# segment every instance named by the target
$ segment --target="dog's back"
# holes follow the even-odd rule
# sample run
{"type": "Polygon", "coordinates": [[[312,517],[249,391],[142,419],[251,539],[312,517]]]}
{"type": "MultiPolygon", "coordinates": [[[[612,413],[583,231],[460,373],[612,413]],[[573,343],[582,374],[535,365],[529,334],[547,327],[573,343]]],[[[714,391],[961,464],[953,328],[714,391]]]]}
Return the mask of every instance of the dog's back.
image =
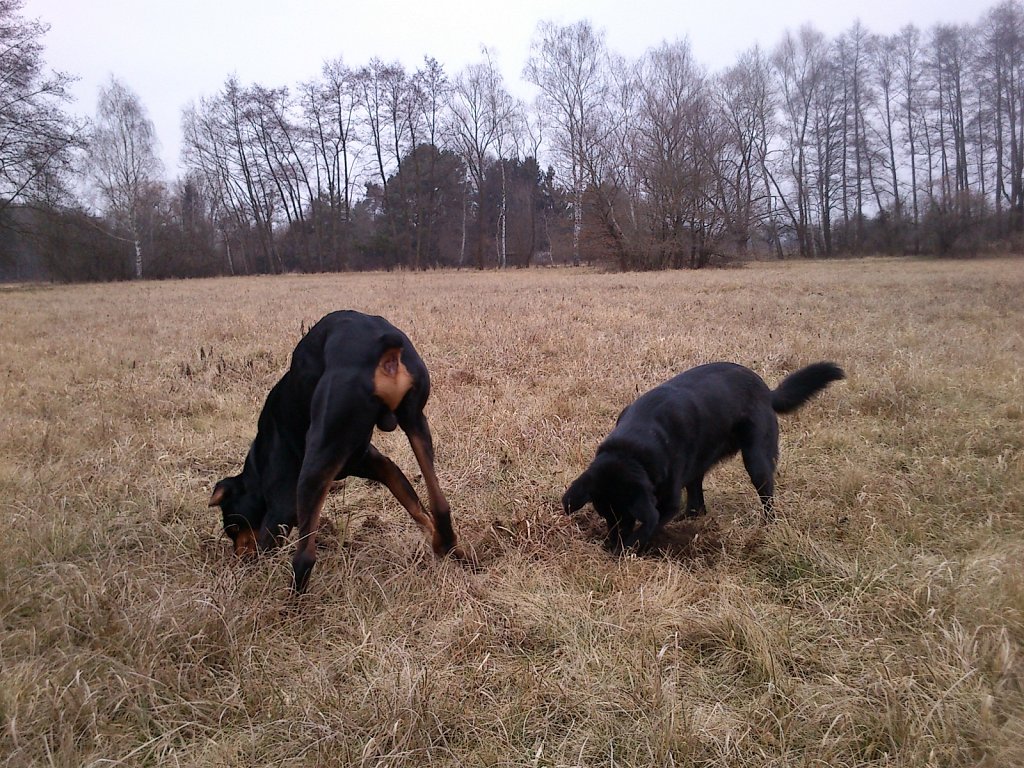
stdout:
{"type": "Polygon", "coordinates": [[[298,343],[293,351],[288,375],[294,379],[295,395],[306,402],[325,370],[340,371],[350,369],[363,374],[374,369],[384,352],[393,348],[403,348],[403,362],[417,381],[427,385],[428,375],[425,366],[405,334],[382,317],[367,315],[351,310],[331,312],[314,325],[298,343]]]}
{"type": "MultiPolygon", "coordinates": [[[[372,370],[387,349],[402,348],[402,360],[412,376],[424,402],[429,391],[429,374],[406,335],[382,317],[365,315],[356,311],[345,310],[330,313],[317,322],[299,341],[293,351],[289,368],[270,392],[259,421],[258,441],[272,431],[294,446],[301,460],[302,448],[310,423],[310,407],[313,394],[325,372],[350,378],[349,387],[372,389],[372,370]]],[[[394,417],[386,410],[381,413],[379,426],[388,432],[395,427],[394,417]]]]}
{"type": "Polygon", "coordinates": [[[649,428],[653,423],[692,429],[692,439],[719,438],[743,421],[771,411],[781,414],[792,413],[834,381],[844,378],[843,370],[832,362],[813,363],[787,376],[773,391],[759,375],[747,367],[732,362],[716,362],[695,367],[679,374],[642,395],[620,414],[615,432],[620,425],[625,433],[649,428]]]}
{"type": "Polygon", "coordinates": [[[717,362],[696,367],[681,373],[642,395],[622,412],[615,428],[597,450],[625,450],[637,456],[647,456],[655,462],[684,460],[684,475],[701,465],[708,467],[738,448],[736,430],[751,419],[772,419],[771,392],[763,380],[749,368],[729,362],[717,362]],[[685,443],[686,451],[678,449],[685,443]]]}

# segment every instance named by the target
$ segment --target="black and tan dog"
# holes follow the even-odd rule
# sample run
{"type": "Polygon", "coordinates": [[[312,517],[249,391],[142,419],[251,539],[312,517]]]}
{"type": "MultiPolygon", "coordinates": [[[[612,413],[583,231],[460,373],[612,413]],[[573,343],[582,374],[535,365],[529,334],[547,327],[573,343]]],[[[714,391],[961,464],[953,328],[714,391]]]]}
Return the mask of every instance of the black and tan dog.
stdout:
{"type": "Polygon", "coordinates": [[[774,475],[778,456],[778,425],[776,414],[794,411],[833,381],[844,378],[844,372],[832,362],[815,363],[789,375],[772,391],[754,371],[735,363],[721,362],[691,368],[641,396],[621,413],[614,429],[599,446],[594,461],[569,487],[561,500],[566,514],[574,512],[590,501],[609,526],[607,545],[613,549],[647,545],[655,533],[678,513],[684,487],[687,493],[685,513],[691,516],[704,513],[703,477],[718,462],[740,451],[747,471],[761,499],[766,521],[773,518],[774,475]]]}
{"type": "Polygon", "coordinates": [[[423,410],[430,392],[429,372],[407,336],[383,318],[349,310],[327,314],[300,340],[293,353],[290,368],[270,392],[258,421],[257,433],[240,474],[217,482],[208,505],[221,507],[225,533],[232,539],[236,555],[247,554],[279,545],[297,523],[299,538],[293,561],[295,590],[304,591],[316,560],[316,538],[323,501],[333,481],[350,475],[384,483],[422,529],[431,535],[434,553],[462,558],[452,526],[450,510],[435,473],[432,437],[423,410]],[[399,426],[406,433],[426,484],[431,510],[428,515],[403,471],[370,443],[374,426],[389,432],[399,426]]]}

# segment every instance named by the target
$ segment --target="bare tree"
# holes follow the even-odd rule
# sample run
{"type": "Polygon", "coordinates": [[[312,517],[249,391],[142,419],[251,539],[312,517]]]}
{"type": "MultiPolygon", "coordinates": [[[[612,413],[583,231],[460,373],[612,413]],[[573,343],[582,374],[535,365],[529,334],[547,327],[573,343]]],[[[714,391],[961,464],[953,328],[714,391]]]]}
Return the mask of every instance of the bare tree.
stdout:
{"type": "Polygon", "coordinates": [[[406,85],[404,102],[405,120],[409,128],[409,142],[416,192],[412,219],[416,224],[416,230],[410,244],[410,260],[413,270],[423,267],[427,245],[434,240],[432,228],[437,218],[435,210],[441,185],[437,179],[439,154],[435,151],[421,152],[416,151],[420,144],[439,149],[445,107],[452,86],[440,62],[431,57],[425,57],[423,66],[414,72],[406,85]]]}
{"type": "MultiPolygon", "coordinates": [[[[367,65],[360,69],[358,76],[361,93],[362,121],[370,141],[370,148],[376,161],[376,175],[380,180],[381,200],[385,212],[391,204],[388,188],[388,178],[393,168],[400,169],[401,152],[399,148],[400,138],[394,131],[397,114],[392,107],[395,94],[395,84],[406,78],[404,70],[399,63],[388,64],[374,57],[367,65]],[[390,153],[394,161],[389,160],[390,153]],[[394,116],[394,121],[388,118],[394,116]]],[[[392,243],[397,241],[399,233],[393,228],[391,234],[392,243]]],[[[397,217],[387,216],[387,220],[393,227],[397,217]]]]}
{"type": "Polygon", "coordinates": [[[90,165],[94,180],[103,199],[106,212],[110,218],[124,227],[133,243],[135,252],[135,278],[143,277],[143,222],[148,212],[143,210],[146,190],[158,177],[163,168],[156,154],[157,142],[154,127],[138,97],[129,87],[112,77],[109,83],[100,89],[96,117],[90,141],[90,165]]]}
{"type": "Polygon", "coordinates": [[[898,78],[898,90],[902,98],[901,108],[906,146],[906,155],[910,168],[910,188],[913,219],[913,249],[915,253],[920,252],[920,219],[918,161],[920,139],[919,135],[923,130],[921,115],[923,96],[921,92],[921,83],[923,66],[920,33],[914,25],[907,25],[900,32],[897,39],[897,56],[896,63],[898,78]]]}
{"type": "Polygon", "coordinates": [[[324,63],[320,77],[301,85],[299,100],[304,131],[299,132],[310,156],[308,163],[314,180],[312,196],[313,218],[319,250],[329,250],[333,257],[330,266],[345,269],[349,264],[351,245],[348,233],[360,170],[359,159],[362,146],[358,118],[361,108],[361,89],[357,72],[346,65],[340,57],[324,63]]]}
{"type": "Polygon", "coordinates": [[[228,139],[219,116],[219,102],[213,99],[203,99],[198,106],[193,104],[183,111],[182,120],[183,144],[182,157],[189,175],[196,180],[210,201],[212,221],[221,238],[228,274],[250,272],[243,233],[248,227],[249,217],[238,188],[231,164],[228,139]]]}
{"type": "MultiPolygon", "coordinates": [[[[453,147],[465,163],[476,202],[476,233],[475,256],[478,268],[484,268],[485,224],[482,203],[484,179],[491,157],[496,154],[500,158],[509,140],[517,104],[505,88],[503,79],[488,51],[484,48],[484,60],[470,65],[455,78],[448,102],[448,137],[453,147]]],[[[501,253],[499,249],[499,266],[501,262],[501,253]]]]}
{"type": "Polygon", "coordinates": [[[548,116],[553,153],[570,180],[573,205],[573,263],[580,263],[579,245],[583,222],[583,194],[600,164],[598,156],[603,150],[601,142],[608,130],[607,109],[611,102],[607,52],[604,35],[594,30],[588,22],[582,21],[568,26],[559,26],[551,22],[541,22],[536,31],[524,75],[540,89],[539,107],[548,116]]]}
{"type": "Polygon", "coordinates": [[[497,69],[491,51],[485,48],[484,53],[489,69],[493,74],[489,79],[489,87],[487,97],[490,104],[489,109],[497,125],[494,148],[498,159],[501,176],[501,189],[496,236],[498,265],[503,268],[507,266],[508,258],[507,238],[508,196],[507,161],[510,151],[514,151],[518,145],[518,137],[525,129],[524,106],[506,90],[503,79],[497,69]]]}
{"type": "Polygon", "coordinates": [[[274,223],[276,215],[277,201],[270,188],[269,173],[251,136],[252,110],[249,92],[234,77],[230,77],[214,104],[220,129],[226,144],[228,161],[231,165],[230,175],[235,186],[235,192],[242,200],[242,209],[250,216],[262,259],[264,271],[281,272],[283,268],[274,235],[274,223]]]}
{"type": "Polygon", "coordinates": [[[9,205],[35,198],[50,198],[61,177],[70,167],[72,150],[83,139],[84,127],[66,115],[61,107],[69,101],[66,88],[74,80],[68,74],[44,71],[42,39],[49,27],[37,20],[26,20],[20,14],[24,0],[0,0],[0,213],[9,205]]]}
{"type": "Polygon", "coordinates": [[[791,221],[796,234],[801,256],[812,256],[814,252],[812,194],[814,185],[810,175],[810,151],[814,143],[815,112],[820,89],[827,75],[828,51],[824,36],[812,27],[804,25],[796,36],[788,31],[772,57],[778,76],[782,121],[785,133],[783,170],[792,186],[792,191],[787,191],[773,173],[773,185],[791,221]]]}
{"type": "Polygon", "coordinates": [[[898,36],[873,38],[869,49],[873,79],[878,88],[878,96],[876,107],[880,121],[880,134],[884,148],[884,166],[888,171],[893,211],[898,226],[902,223],[903,215],[898,170],[896,132],[897,117],[896,102],[897,82],[898,74],[899,40],[898,36]]]}
{"type": "Polygon", "coordinates": [[[741,254],[746,252],[748,243],[758,226],[765,226],[767,237],[777,253],[781,247],[775,220],[772,190],[766,168],[769,147],[775,130],[773,117],[776,108],[770,63],[760,48],[756,47],[741,55],[739,61],[719,79],[717,92],[719,105],[729,136],[730,153],[722,170],[721,182],[728,191],[722,196],[733,201],[730,218],[737,251],[741,254]]]}
{"type": "Polygon", "coordinates": [[[187,167],[201,172],[214,196],[224,211],[221,223],[230,265],[233,260],[231,249],[235,243],[243,271],[281,272],[284,266],[278,250],[274,229],[283,204],[277,191],[266,151],[261,145],[257,131],[261,118],[253,100],[254,90],[244,88],[233,75],[228,78],[220,92],[186,111],[183,121],[185,136],[184,155],[187,167]]]}
{"type": "Polygon", "coordinates": [[[1004,204],[1010,210],[1010,228],[1017,232],[1024,229],[1024,131],[1024,96],[1021,92],[1021,85],[1024,81],[1024,7],[1016,0],[1005,0],[990,11],[982,22],[981,31],[980,77],[987,89],[991,117],[989,128],[995,153],[993,193],[997,227],[1002,228],[1004,204]]]}
{"type": "Polygon", "coordinates": [[[841,91],[840,102],[842,129],[842,204],[845,229],[851,230],[851,202],[852,206],[852,252],[860,252],[864,245],[865,233],[865,187],[869,186],[873,189],[875,185],[872,160],[873,150],[869,143],[867,125],[867,108],[873,97],[869,84],[869,52],[872,44],[870,34],[859,20],[836,41],[837,60],[841,91]]]}
{"type": "Polygon", "coordinates": [[[965,192],[969,190],[969,166],[967,157],[966,124],[964,107],[965,79],[971,47],[970,32],[967,28],[940,24],[932,32],[930,70],[936,116],[932,123],[935,134],[934,144],[937,148],[938,173],[940,180],[938,195],[932,190],[933,202],[942,207],[951,206],[959,210],[966,204],[965,192]]]}
{"type": "MultiPolygon", "coordinates": [[[[450,94],[448,135],[450,144],[464,162],[468,177],[467,192],[472,189],[476,214],[475,260],[479,269],[484,268],[484,233],[481,201],[488,158],[495,140],[496,124],[488,110],[487,90],[488,70],[485,63],[476,63],[470,65],[456,76],[450,94]]],[[[470,199],[464,201],[462,250],[458,263],[463,264],[465,254],[466,234],[470,209],[470,199]]]]}
{"type": "Polygon", "coordinates": [[[717,182],[714,132],[718,126],[708,124],[717,112],[711,101],[706,75],[693,59],[687,42],[677,41],[652,50],[641,60],[637,77],[638,99],[636,120],[631,133],[635,135],[634,150],[648,222],[647,226],[655,250],[644,259],[646,266],[702,266],[707,262],[709,237],[715,220],[721,223],[722,202],[719,196],[722,186],[717,182]]]}
{"type": "Polygon", "coordinates": [[[321,270],[325,268],[323,256],[316,238],[310,238],[307,225],[307,214],[315,199],[313,170],[316,165],[315,157],[302,137],[301,120],[297,113],[297,106],[286,87],[267,89],[257,84],[247,91],[248,107],[245,112],[252,144],[258,152],[258,163],[263,167],[278,202],[277,208],[283,213],[285,230],[294,242],[290,252],[286,256],[289,268],[296,268],[300,259],[321,270]]]}

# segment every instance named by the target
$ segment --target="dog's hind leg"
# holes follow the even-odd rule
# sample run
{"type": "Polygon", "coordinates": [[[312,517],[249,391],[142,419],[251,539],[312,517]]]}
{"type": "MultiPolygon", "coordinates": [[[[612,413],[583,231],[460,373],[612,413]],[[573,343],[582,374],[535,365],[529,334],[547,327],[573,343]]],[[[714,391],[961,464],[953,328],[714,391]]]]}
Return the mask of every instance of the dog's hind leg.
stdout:
{"type": "Polygon", "coordinates": [[[744,466],[759,496],[762,506],[764,523],[773,522],[775,515],[773,503],[774,489],[774,477],[778,456],[778,422],[775,413],[766,409],[755,415],[742,431],[739,442],[744,466]]]}
{"type": "Polygon", "coordinates": [[[410,482],[398,466],[371,444],[362,460],[350,468],[351,475],[379,482],[386,486],[407,511],[414,521],[424,532],[433,535],[434,529],[431,518],[424,508],[410,482]]]}
{"type": "Polygon", "coordinates": [[[437,479],[434,460],[435,456],[432,437],[426,418],[422,412],[418,412],[409,419],[402,418],[407,414],[399,413],[399,424],[406,433],[425,482],[430,502],[433,531],[432,547],[436,555],[440,557],[450,554],[457,559],[466,560],[465,555],[457,545],[456,536],[453,527],[450,507],[437,479]]]}
{"type": "Polygon", "coordinates": [[[742,454],[744,465],[753,484],[758,493],[763,509],[764,522],[769,523],[773,521],[775,517],[773,502],[774,490],[775,455],[770,443],[766,445],[763,441],[758,443],[745,445],[742,449],[742,454]]]}

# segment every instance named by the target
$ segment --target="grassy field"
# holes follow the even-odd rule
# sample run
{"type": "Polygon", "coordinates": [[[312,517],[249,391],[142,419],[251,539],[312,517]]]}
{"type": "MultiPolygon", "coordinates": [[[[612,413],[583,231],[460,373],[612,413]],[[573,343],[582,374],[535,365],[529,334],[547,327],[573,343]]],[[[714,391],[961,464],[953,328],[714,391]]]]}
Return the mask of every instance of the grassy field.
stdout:
{"type": "MultiPolygon", "coordinates": [[[[735,270],[624,275],[573,270],[280,277],[0,290],[0,721],[0,764],[70,766],[902,766],[1024,766],[1024,260],[945,262],[881,260],[753,265],[735,270]],[[384,488],[353,479],[329,498],[311,590],[297,602],[290,595],[288,550],[248,563],[232,562],[216,511],[205,507],[213,481],[239,470],[266,392],[283,371],[301,331],[329,310],[348,307],[384,315],[409,334],[433,373],[432,419],[440,475],[462,540],[480,562],[476,572],[434,559],[425,540],[384,488]],[[585,466],[621,408],[640,392],[693,365],[724,358],[750,365],[770,383],[812,360],[835,359],[849,376],[782,423],[776,524],[761,528],[758,500],[737,459],[714,470],[706,486],[708,517],[671,524],[655,553],[617,558],[600,549],[603,526],[590,510],[566,519],[557,503],[565,487],[585,466]]],[[[375,440],[426,494],[409,447],[398,431],[375,440]]]]}

